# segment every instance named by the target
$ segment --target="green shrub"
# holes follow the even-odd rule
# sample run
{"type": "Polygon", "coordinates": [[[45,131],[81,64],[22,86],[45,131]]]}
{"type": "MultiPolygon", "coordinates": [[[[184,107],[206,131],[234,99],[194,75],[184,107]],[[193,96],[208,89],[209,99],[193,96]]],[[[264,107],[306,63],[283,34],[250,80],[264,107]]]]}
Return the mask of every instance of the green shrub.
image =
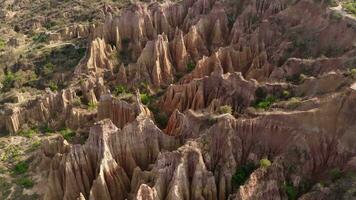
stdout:
{"type": "Polygon", "coordinates": [[[56,24],[56,21],[49,20],[45,22],[44,27],[47,29],[49,29],[55,26],[56,26],[57,22],[56,24]]]}
{"type": "Polygon", "coordinates": [[[190,72],[194,70],[196,66],[193,62],[189,62],[187,65],[187,69],[189,73],[190,72]]]}
{"type": "Polygon", "coordinates": [[[342,5],[346,12],[348,13],[356,16],[356,3],[354,0],[353,2],[349,2],[345,3],[342,5]]]}
{"type": "Polygon", "coordinates": [[[225,106],[220,106],[219,111],[219,113],[224,114],[232,114],[233,110],[231,106],[227,105],[223,105],[225,106]]]}
{"type": "Polygon", "coordinates": [[[97,107],[97,103],[93,102],[95,101],[90,101],[88,104],[88,109],[92,111],[96,109],[97,107]]]}
{"type": "Polygon", "coordinates": [[[287,99],[291,97],[291,95],[289,91],[288,90],[284,90],[282,94],[283,98],[287,99]]]}
{"type": "Polygon", "coordinates": [[[45,75],[49,75],[53,73],[55,65],[50,62],[49,62],[45,64],[43,68],[43,74],[45,75]]]}
{"type": "Polygon", "coordinates": [[[15,82],[16,78],[15,74],[14,74],[10,72],[8,72],[5,76],[2,82],[3,87],[7,89],[12,87],[13,83],[15,82]]]}
{"type": "Polygon", "coordinates": [[[301,99],[297,97],[293,97],[289,100],[288,101],[287,107],[290,109],[294,109],[300,105],[301,103],[301,99]]]}
{"type": "Polygon", "coordinates": [[[28,163],[24,162],[25,161],[21,161],[19,162],[14,166],[13,171],[14,174],[22,174],[26,173],[29,167],[28,163]]]}
{"type": "Polygon", "coordinates": [[[271,164],[271,161],[265,158],[264,158],[259,161],[260,165],[260,167],[264,168],[268,168],[271,164]]]}
{"type": "Polygon", "coordinates": [[[55,131],[53,129],[48,126],[48,124],[44,124],[44,125],[40,127],[41,132],[46,133],[52,133],[55,131]]]}
{"type": "Polygon", "coordinates": [[[49,85],[50,90],[53,91],[57,91],[58,90],[58,86],[54,81],[50,81],[48,87],[49,85]]]}
{"type": "Polygon", "coordinates": [[[6,43],[5,40],[0,38],[0,51],[4,49],[6,47],[6,43]]]}
{"type": "Polygon", "coordinates": [[[144,105],[148,105],[152,100],[152,97],[146,93],[142,93],[141,95],[140,93],[140,97],[141,101],[144,105]]]}
{"type": "Polygon", "coordinates": [[[47,42],[49,38],[48,35],[45,34],[45,33],[42,33],[38,34],[34,36],[33,36],[32,40],[33,38],[33,42],[38,43],[43,43],[47,42]]]}
{"type": "Polygon", "coordinates": [[[27,130],[23,130],[18,133],[18,135],[25,137],[31,138],[33,136],[37,133],[37,130],[35,129],[31,129],[27,130]]]}
{"type": "Polygon", "coordinates": [[[68,128],[64,128],[66,129],[62,129],[60,132],[60,133],[63,137],[65,140],[70,141],[75,137],[76,133],[70,129],[68,128]]]}
{"type": "Polygon", "coordinates": [[[165,128],[167,126],[169,118],[168,117],[166,113],[162,112],[155,114],[154,117],[156,122],[160,128],[165,128]]]}
{"type": "Polygon", "coordinates": [[[343,17],[339,12],[333,11],[335,12],[332,12],[330,16],[332,18],[330,19],[336,22],[339,22],[343,17]]]}
{"type": "Polygon", "coordinates": [[[34,185],[34,181],[31,179],[26,177],[22,177],[17,180],[18,185],[19,185],[25,188],[32,188],[34,185]]]}
{"type": "Polygon", "coordinates": [[[355,79],[356,79],[356,68],[352,68],[354,69],[351,69],[349,73],[352,78],[355,79]]]}
{"type": "Polygon", "coordinates": [[[242,166],[237,169],[235,173],[232,177],[232,185],[236,188],[244,184],[251,174],[256,168],[256,167],[253,163],[249,163],[247,164],[242,166]]]}
{"type": "Polygon", "coordinates": [[[282,189],[286,194],[288,198],[288,200],[296,200],[298,196],[298,191],[296,187],[294,187],[291,183],[287,183],[283,185],[282,188],[282,189]]]}
{"type": "Polygon", "coordinates": [[[273,96],[267,96],[266,98],[256,102],[254,107],[256,108],[263,109],[267,110],[271,105],[277,101],[277,98],[273,96]]]}
{"type": "Polygon", "coordinates": [[[126,94],[126,92],[127,92],[125,87],[122,85],[117,85],[115,88],[114,93],[115,95],[126,94]]]}
{"type": "Polygon", "coordinates": [[[329,173],[330,177],[333,182],[339,179],[343,176],[343,172],[336,168],[334,169],[332,169],[329,173]]]}

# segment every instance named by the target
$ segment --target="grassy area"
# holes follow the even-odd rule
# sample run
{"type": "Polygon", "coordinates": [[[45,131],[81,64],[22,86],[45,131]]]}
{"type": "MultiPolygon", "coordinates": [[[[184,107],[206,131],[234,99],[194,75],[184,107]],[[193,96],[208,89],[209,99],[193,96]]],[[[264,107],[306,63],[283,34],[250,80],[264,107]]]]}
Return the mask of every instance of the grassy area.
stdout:
{"type": "Polygon", "coordinates": [[[3,150],[0,156],[0,160],[3,161],[7,161],[12,162],[18,160],[22,152],[21,151],[20,147],[16,145],[11,145],[13,144],[9,145],[5,148],[3,150]]]}
{"type": "Polygon", "coordinates": [[[345,10],[346,12],[355,16],[356,16],[356,1],[349,1],[351,2],[347,2],[342,5],[342,6],[345,10]]]}
{"type": "Polygon", "coordinates": [[[68,128],[64,128],[66,129],[62,129],[60,132],[60,133],[63,137],[65,139],[68,141],[70,141],[75,137],[76,133],[70,129],[68,128]]]}
{"type": "Polygon", "coordinates": [[[31,129],[27,130],[23,130],[18,133],[18,135],[25,137],[26,137],[30,138],[36,134],[37,134],[37,129],[31,129]]]}

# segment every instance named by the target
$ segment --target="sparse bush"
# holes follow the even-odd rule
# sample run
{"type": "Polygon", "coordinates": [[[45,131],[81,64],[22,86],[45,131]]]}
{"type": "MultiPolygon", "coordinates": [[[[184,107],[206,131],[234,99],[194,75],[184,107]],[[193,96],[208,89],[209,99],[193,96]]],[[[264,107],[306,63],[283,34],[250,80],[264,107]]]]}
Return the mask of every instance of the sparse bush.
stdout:
{"type": "Polygon", "coordinates": [[[45,75],[49,75],[53,73],[55,65],[50,62],[49,62],[45,64],[43,68],[43,74],[45,75]]]}
{"type": "Polygon", "coordinates": [[[32,188],[34,185],[34,181],[31,179],[26,177],[22,177],[17,180],[17,184],[25,188],[32,188]]]}
{"type": "Polygon", "coordinates": [[[146,93],[142,93],[141,95],[140,93],[140,97],[141,101],[144,105],[148,105],[152,100],[152,97],[146,93]]]}
{"type": "Polygon", "coordinates": [[[292,184],[288,182],[289,183],[285,183],[282,187],[282,189],[286,194],[288,198],[288,200],[296,200],[298,195],[298,191],[296,187],[292,186],[294,185],[292,184]]]}
{"type": "Polygon", "coordinates": [[[338,169],[339,168],[336,168],[332,169],[329,173],[330,177],[333,182],[339,179],[343,176],[343,172],[338,169]]]}
{"type": "Polygon", "coordinates": [[[63,137],[65,140],[70,141],[74,138],[72,137],[75,137],[76,133],[70,129],[68,128],[64,128],[66,129],[62,129],[60,132],[60,133],[63,137]]]}
{"type": "Polygon", "coordinates": [[[50,81],[48,86],[50,86],[48,87],[52,90],[50,91],[57,91],[58,90],[58,86],[54,81],[50,81]]]}
{"type": "Polygon", "coordinates": [[[189,62],[187,65],[187,69],[189,73],[190,72],[194,70],[196,66],[193,62],[189,62]]]}
{"type": "Polygon", "coordinates": [[[260,165],[260,167],[265,168],[269,167],[271,165],[271,161],[266,158],[264,158],[259,161],[260,165]]]}
{"type": "Polygon", "coordinates": [[[56,26],[57,22],[56,24],[56,21],[49,20],[45,22],[44,27],[47,29],[49,29],[55,26],[56,26]]]}
{"type": "Polygon", "coordinates": [[[335,12],[332,12],[330,16],[332,18],[330,19],[336,22],[339,22],[343,17],[339,12],[333,11],[335,12]]]}
{"type": "Polygon", "coordinates": [[[6,43],[4,39],[0,38],[0,51],[4,49],[6,47],[6,43]]]}
{"type": "Polygon", "coordinates": [[[236,188],[244,184],[251,174],[256,168],[256,167],[253,163],[249,163],[247,164],[242,166],[237,169],[235,173],[232,177],[232,183],[235,188],[236,188]]]}
{"type": "Polygon", "coordinates": [[[82,105],[81,99],[77,97],[78,98],[75,98],[72,102],[72,103],[74,106],[78,106],[82,105]]]}
{"type": "Polygon", "coordinates": [[[291,97],[291,93],[287,90],[284,90],[282,94],[283,98],[287,99],[291,97]]]}
{"type": "Polygon", "coordinates": [[[42,33],[38,34],[34,36],[33,36],[32,40],[33,38],[33,42],[38,43],[43,43],[47,42],[49,38],[48,35],[45,34],[45,33],[42,33]]]}
{"type": "Polygon", "coordinates": [[[300,105],[301,103],[301,102],[300,98],[296,97],[292,97],[288,102],[288,103],[287,105],[289,109],[294,109],[300,105]]]}
{"type": "Polygon", "coordinates": [[[349,71],[350,76],[354,79],[356,79],[356,68],[354,68],[349,71]]]}
{"type": "Polygon", "coordinates": [[[155,114],[154,117],[156,122],[160,128],[165,128],[167,126],[169,118],[168,117],[166,113],[162,112],[155,114]]]}
{"type": "Polygon", "coordinates": [[[10,72],[8,72],[5,76],[2,82],[3,87],[6,89],[7,89],[11,88],[16,79],[16,78],[15,74],[14,74],[10,72]]]}
{"type": "Polygon", "coordinates": [[[88,104],[88,109],[91,111],[95,110],[97,107],[97,103],[93,101],[90,101],[88,104]]]}
{"type": "Polygon", "coordinates": [[[272,95],[271,96],[267,96],[266,98],[256,102],[254,107],[256,108],[263,109],[267,110],[271,105],[277,101],[277,98],[272,95]]]}
{"type": "Polygon", "coordinates": [[[343,7],[348,13],[356,16],[356,1],[352,1],[354,2],[349,2],[345,3],[342,5],[343,7]]]}
{"type": "Polygon", "coordinates": [[[114,94],[116,95],[125,94],[127,92],[125,87],[122,85],[118,85],[115,87],[114,94]]]}
{"type": "Polygon", "coordinates": [[[219,111],[219,113],[224,114],[232,114],[233,110],[231,106],[227,105],[223,105],[225,106],[220,106],[219,111]]]}
{"type": "Polygon", "coordinates": [[[14,166],[13,171],[14,174],[22,174],[26,173],[29,167],[28,163],[25,162],[25,161],[21,161],[19,162],[14,166]]]}
{"type": "Polygon", "coordinates": [[[55,131],[47,125],[49,124],[44,124],[40,127],[40,131],[44,133],[51,133],[55,131]]]}
{"type": "Polygon", "coordinates": [[[23,130],[18,133],[18,135],[25,137],[31,138],[31,137],[37,133],[37,130],[35,129],[31,129],[27,130],[23,130]]]}

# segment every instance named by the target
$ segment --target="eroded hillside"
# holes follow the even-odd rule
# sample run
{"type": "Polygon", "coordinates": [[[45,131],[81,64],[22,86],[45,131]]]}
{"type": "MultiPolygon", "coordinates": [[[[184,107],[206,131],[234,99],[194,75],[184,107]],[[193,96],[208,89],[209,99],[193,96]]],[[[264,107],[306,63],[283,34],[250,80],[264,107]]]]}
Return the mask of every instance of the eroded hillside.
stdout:
{"type": "Polygon", "coordinates": [[[355,199],[356,140],[356,21],[346,2],[299,0],[223,0],[193,0],[153,2],[140,2],[38,1],[34,5],[26,1],[4,1],[0,15],[4,25],[1,29],[4,35],[0,44],[2,71],[2,83],[0,99],[0,128],[3,132],[1,153],[1,199],[88,199],[95,200],[110,199],[167,200],[180,199],[355,199]]]}

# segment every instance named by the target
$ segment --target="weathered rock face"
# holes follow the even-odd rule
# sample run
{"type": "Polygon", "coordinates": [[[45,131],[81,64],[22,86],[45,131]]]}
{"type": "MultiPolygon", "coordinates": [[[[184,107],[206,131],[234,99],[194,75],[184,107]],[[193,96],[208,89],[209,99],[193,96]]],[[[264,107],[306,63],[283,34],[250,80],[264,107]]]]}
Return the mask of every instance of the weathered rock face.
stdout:
{"type": "MultiPolygon", "coordinates": [[[[299,187],[302,179],[307,177],[315,181],[323,180],[328,172],[335,167],[346,172],[354,168],[355,152],[356,92],[353,85],[355,73],[348,69],[355,63],[355,29],[342,19],[335,22],[328,8],[310,0],[259,0],[230,2],[211,0],[186,0],[178,2],[168,2],[134,3],[117,14],[107,9],[105,20],[102,24],[75,32],[68,31],[68,37],[90,35],[88,51],[75,70],[75,75],[68,89],[55,93],[50,93],[21,107],[6,107],[0,115],[0,129],[5,128],[13,132],[18,131],[24,123],[40,124],[45,122],[58,127],[62,125],[75,129],[84,130],[91,126],[89,137],[84,145],[70,145],[61,137],[43,142],[40,168],[50,166],[48,172],[48,186],[44,199],[88,199],[92,200],[123,199],[160,200],[199,199],[286,199],[288,195],[284,189],[286,183],[299,187]],[[237,186],[232,181],[237,169],[248,163],[253,163],[257,168],[243,184],[237,186]],[[124,101],[125,97],[111,95],[110,89],[120,87],[128,93],[140,88],[144,95],[137,91],[133,102],[124,101]],[[258,166],[258,161],[266,157],[273,163],[269,166],[258,166]],[[98,108],[90,111],[85,108],[98,104],[98,108]],[[74,105],[78,98],[80,104],[85,103],[89,105],[74,105]],[[293,100],[297,105],[287,108],[293,100]],[[224,112],[220,112],[222,107],[229,108],[224,112]],[[155,123],[165,127],[162,131],[155,123]]],[[[333,192],[316,188],[301,198],[310,199],[319,194],[326,196],[333,192]]]]}
{"type": "Polygon", "coordinates": [[[4,107],[5,112],[3,114],[4,123],[7,130],[13,133],[17,132],[21,128],[20,126],[27,123],[46,122],[50,123],[56,114],[60,118],[65,117],[70,108],[70,101],[73,100],[74,96],[73,92],[70,90],[65,90],[63,91],[54,93],[48,92],[44,97],[28,102],[25,106],[21,107],[11,107],[11,104],[8,108],[4,107]]]}
{"type": "Polygon", "coordinates": [[[136,167],[143,169],[147,169],[150,163],[155,161],[160,151],[164,149],[169,150],[176,147],[177,143],[174,138],[165,135],[155,126],[151,120],[141,113],[134,122],[130,123],[121,130],[117,129],[115,125],[109,120],[101,121],[91,128],[90,136],[84,146],[80,145],[74,146],[70,152],[62,154],[57,154],[52,160],[49,175],[49,186],[44,199],[75,199],[82,193],[85,198],[94,199],[115,199],[120,198],[125,199],[130,191],[130,178],[133,174],[136,167]]]}

